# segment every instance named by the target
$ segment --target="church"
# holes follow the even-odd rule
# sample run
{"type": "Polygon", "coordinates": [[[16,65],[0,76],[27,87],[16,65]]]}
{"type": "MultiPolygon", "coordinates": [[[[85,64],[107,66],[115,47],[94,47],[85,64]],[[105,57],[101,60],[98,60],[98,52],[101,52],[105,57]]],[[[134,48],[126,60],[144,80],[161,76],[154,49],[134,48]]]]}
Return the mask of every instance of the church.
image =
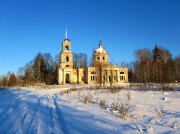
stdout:
{"type": "Polygon", "coordinates": [[[82,83],[91,84],[103,84],[105,85],[109,83],[127,83],[128,81],[128,69],[117,66],[115,66],[109,63],[109,55],[108,53],[103,47],[102,41],[99,42],[99,46],[93,53],[93,57],[94,63],[93,67],[82,68],[74,69],[73,66],[73,54],[71,50],[71,43],[67,35],[67,29],[65,38],[62,43],[62,50],[60,53],[60,63],[58,71],[58,82],[60,85],[68,83],[75,84],[84,84],[82,83]]]}

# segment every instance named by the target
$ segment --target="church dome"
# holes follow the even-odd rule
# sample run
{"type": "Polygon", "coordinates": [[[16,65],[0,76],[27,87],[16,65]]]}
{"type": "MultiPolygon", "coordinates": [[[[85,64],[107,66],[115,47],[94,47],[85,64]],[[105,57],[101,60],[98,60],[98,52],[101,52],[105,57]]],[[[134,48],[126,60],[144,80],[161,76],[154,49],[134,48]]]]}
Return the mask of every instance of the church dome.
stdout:
{"type": "Polygon", "coordinates": [[[102,41],[100,41],[99,46],[99,48],[94,51],[97,53],[107,53],[107,52],[102,46],[102,41]]]}

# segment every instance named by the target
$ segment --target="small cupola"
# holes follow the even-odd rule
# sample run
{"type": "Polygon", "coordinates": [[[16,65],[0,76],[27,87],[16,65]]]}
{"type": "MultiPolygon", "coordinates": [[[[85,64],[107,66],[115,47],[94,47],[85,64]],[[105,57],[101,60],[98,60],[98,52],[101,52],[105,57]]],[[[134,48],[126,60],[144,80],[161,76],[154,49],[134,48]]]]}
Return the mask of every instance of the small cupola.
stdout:
{"type": "Polygon", "coordinates": [[[101,39],[99,42],[99,48],[95,50],[95,53],[107,53],[107,51],[103,48],[102,44],[103,46],[101,39]]]}
{"type": "Polygon", "coordinates": [[[96,67],[106,65],[108,64],[108,53],[103,47],[102,41],[100,39],[99,44],[99,48],[97,48],[94,52],[94,56],[93,54],[94,60],[94,66],[96,67]]]}

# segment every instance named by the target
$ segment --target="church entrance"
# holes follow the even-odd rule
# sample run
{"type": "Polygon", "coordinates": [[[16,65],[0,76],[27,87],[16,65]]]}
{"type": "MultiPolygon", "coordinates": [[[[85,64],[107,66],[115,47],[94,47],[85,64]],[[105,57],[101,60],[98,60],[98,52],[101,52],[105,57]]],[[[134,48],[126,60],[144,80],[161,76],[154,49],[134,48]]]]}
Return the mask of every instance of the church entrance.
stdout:
{"type": "Polygon", "coordinates": [[[68,73],[66,75],[66,83],[70,83],[70,79],[69,81],[70,77],[68,73]]]}

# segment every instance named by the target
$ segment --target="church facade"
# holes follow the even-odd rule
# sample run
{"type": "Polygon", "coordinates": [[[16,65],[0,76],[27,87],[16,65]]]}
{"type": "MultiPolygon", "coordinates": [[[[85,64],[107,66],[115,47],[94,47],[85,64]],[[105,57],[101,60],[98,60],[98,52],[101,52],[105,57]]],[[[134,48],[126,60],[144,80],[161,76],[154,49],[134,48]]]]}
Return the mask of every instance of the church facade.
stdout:
{"type": "Polygon", "coordinates": [[[60,63],[58,73],[58,82],[60,85],[68,83],[74,84],[78,83],[81,84],[85,83],[90,84],[98,84],[117,83],[127,83],[128,81],[128,69],[117,66],[115,66],[109,63],[109,55],[108,53],[103,47],[102,41],[99,42],[99,46],[93,53],[93,57],[94,63],[93,67],[92,67],[73,69],[73,54],[71,50],[71,43],[68,38],[67,35],[67,30],[66,32],[66,36],[62,43],[62,50],[60,53],[60,63]]]}

